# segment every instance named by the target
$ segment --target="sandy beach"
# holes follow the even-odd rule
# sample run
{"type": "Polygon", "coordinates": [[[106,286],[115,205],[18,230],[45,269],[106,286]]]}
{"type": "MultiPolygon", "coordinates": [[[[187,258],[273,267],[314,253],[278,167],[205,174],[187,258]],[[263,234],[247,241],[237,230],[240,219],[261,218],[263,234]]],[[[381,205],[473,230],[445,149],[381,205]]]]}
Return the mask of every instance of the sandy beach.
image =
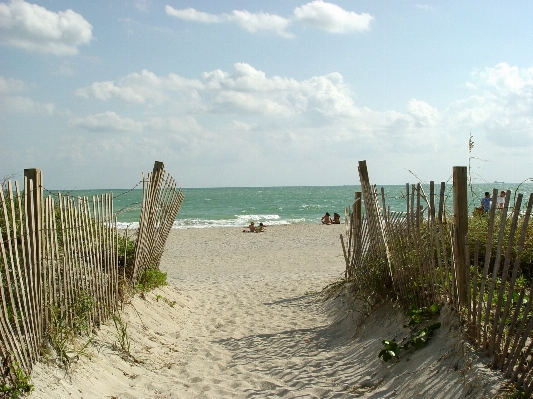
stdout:
{"type": "Polygon", "coordinates": [[[267,232],[257,234],[243,233],[241,228],[212,228],[172,230],[160,268],[168,274],[169,285],[151,292],[143,298],[136,296],[125,306],[121,318],[127,325],[131,358],[116,348],[117,332],[112,322],[103,325],[89,350],[90,358],[81,357],[68,372],[52,364],[39,363],[34,369],[32,398],[383,398],[420,398],[493,397],[501,380],[466,349],[461,339],[460,328],[446,308],[442,313],[443,327],[428,346],[395,362],[384,363],[377,355],[381,347],[381,339],[402,338],[402,313],[390,306],[382,306],[367,320],[345,303],[349,298],[343,295],[327,302],[319,293],[327,285],[343,275],[344,263],[339,237],[344,231],[344,225],[288,225],[267,227],[267,232]]]}

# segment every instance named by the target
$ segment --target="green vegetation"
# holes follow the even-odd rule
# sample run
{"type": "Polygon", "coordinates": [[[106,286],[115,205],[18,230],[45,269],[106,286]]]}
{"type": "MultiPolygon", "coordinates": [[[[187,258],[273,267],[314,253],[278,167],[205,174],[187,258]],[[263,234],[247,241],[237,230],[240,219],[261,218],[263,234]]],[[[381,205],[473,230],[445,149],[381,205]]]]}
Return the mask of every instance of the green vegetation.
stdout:
{"type": "Polygon", "coordinates": [[[118,255],[119,271],[119,275],[126,276],[131,276],[133,272],[133,267],[135,251],[135,241],[130,239],[127,235],[118,235],[118,255]]]}
{"type": "Polygon", "coordinates": [[[174,307],[176,303],[176,301],[170,301],[168,298],[164,297],[163,296],[158,294],[157,296],[156,294],[156,300],[158,303],[160,299],[170,306],[170,307],[174,307]]]}
{"type": "Polygon", "coordinates": [[[130,352],[130,341],[127,332],[127,324],[121,319],[120,313],[116,312],[111,315],[116,331],[117,343],[114,345],[119,348],[126,354],[129,356],[132,356],[130,352]]]}
{"type": "Polygon", "coordinates": [[[416,350],[420,349],[426,346],[429,341],[433,336],[435,331],[441,327],[441,323],[439,322],[429,324],[425,323],[430,321],[439,315],[440,311],[438,304],[434,304],[427,308],[418,308],[412,305],[409,311],[405,314],[409,319],[409,323],[402,327],[411,329],[411,335],[407,337],[399,344],[394,340],[382,340],[383,349],[379,352],[378,357],[382,358],[386,362],[394,358],[399,359],[400,351],[412,348],[416,350]],[[423,323],[427,325],[422,326],[423,323]]]}
{"type": "Polygon", "coordinates": [[[71,308],[72,314],[71,313],[72,322],[69,322],[68,316],[57,307],[50,307],[51,317],[45,336],[50,346],[55,352],[58,358],[63,365],[68,368],[73,361],[79,359],[80,354],[89,358],[89,354],[85,351],[93,339],[90,329],[91,324],[90,319],[91,313],[94,306],[94,299],[85,292],[81,292],[74,302],[71,308]],[[89,339],[80,343],[78,337],[83,336],[89,336],[89,339]]]}
{"type": "Polygon", "coordinates": [[[149,268],[144,270],[136,286],[137,289],[143,293],[150,291],[158,287],[167,285],[167,273],[162,272],[158,269],[153,268],[149,268]]]}
{"type": "Polygon", "coordinates": [[[411,330],[415,330],[418,325],[424,321],[430,320],[438,315],[440,311],[438,304],[432,304],[429,308],[421,307],[423,308],[418,308],[412,304],[408,312],[404,315],[410,318],[410,322],[402,327],[406,328],[411,328],[411,330]]]}
{"type": "Polygon", "coordinates": [[[530,396],[526,394],[520,384],[508,381],[500,390],[494,399],[526,399],[530,397],[530,396]]]}
{"type": "Polygon", "coordinates": [[[441,327],[441,323],[439,322],[426,326],[417,331],[413,334],[409,343],[413,345],[416,349],[420,349],[426,346],[428,342],[433,336],[434,331],[441,327]]]}
{"type": "MultiPolygon", "coordinates": [[[[473,257],[474,243],[478,240],[480,251],[480,264],[483,265],[485,258],[485,249],[487,242],[487,236],[489,217],[486,215],[475,215],[469,218],[469,229],[468,231],[471,244],[470,247],[471,257],[473,257]]],[[[527,227],[523,249],[520,255],[520,268],[522,275],[530,281],[533,279],[533,223],[530,222],[527,227]]],[[[495,262],[497,243],[498,245],[499,228],[501,221],[502,214],[498,211],[495,216],[495,227],[492,239],[491,264],[495,262]]],[[[517,258],[518,243],[521,227],[524,219],[521,215],[518,220],[518,226],[511,252],[511,266],[517,258]]],[[[505,229],[502,248],[502,265],[503,263],[503,257],[508,244],[509,234],[512,218],[509,214],[505,221],[505,229]]]]}
{"type": "Polygon", "coordinates": [[[393,358],[400,359],[400,350],[406,348],[399,346],[395,339],[391,340],[385,339],[380,343],[383,345],[383,349],[379,352],[378,357],[384,358],[382,359],[387,362],[393,358]]]}
{"type": "Polygon", "coordinates": [[[384,361],[387,362],[393,358],[399,359],[400,350],[402,349],[395,341],[395,339],[392,340],[384,340],[383,339],[382,344],[384,348],[379,352],[378,357],[383,358],[384,361]]]}
{"type": "MultiPolygon", "coordinates": [[[[340,293],[342,288],[344,288],[349,281],[349,280],[345,278],[341,278],[341,279],[335,281],[329,284],[325,287],[322,289],[321,294],[325,295],[327,299],[328,298],[329,298],[336,294],[340,293]]],[[[307,296],[307,293],[303,294],[307,296]]]]}
{"type": "Polygon", "coordinates": [[[32,392],[33,386],[30,382],[30,376],[25,374],[23,370],[19,366],[17,363],[12,363],[9,368],[9,375],[11,380],[11,384],[0,384],[0,397],[7,399],[16,399],[23,395],[27,394],[32,392]]]}
{"type": "MultiPolygon", "coordinates": [[[[126,232],[113,229],[111,221],[106,215],[105,204],[97,199],[62,197],[61,204],[56,197],[54,209],[45,208],[54,212],[41,219],[47,223],[43,226],[47,239],[56,240],[56,244],[47,241],[43,262],[51,270],[40,288],[49,295],[58,295],[55,299],[46,302],[45,314],[42,315],[43,341],[39,343],[39,354],[68,370],[71,365],[82,356],[90,357],[88,349],[95,337],[96,329],[104,318],[111,317],[117,332],[115,345],[136,361],[130,353],[130,341],[127,329],[128,325],[122,320],[119,313],[108,310],[102,295],[106,295],[107,289],[99,290],[97,286],[110,283],[115,274],[109,274],[109,266],[113,264],[116,258],[114,242],[117,242],[119,281],[118,303],[119,307],[128,301],[130,293],[145,293],[157,287],[167,285],[167,274],[158,270],[160,257],[149,262],[150,267],[143,272],[138,282],[132,280],[136,242],[130,238],[126,232]],[[56,293],[52,285],[65,283],[70,285],[56,293]],[[67,275],[72,269],[75,273],[71,280],[67,275]],[[75,299],[66,294],[74,291],[75,299]]],[[[0,206],[0,239],[3,243],[5,257],[0,256],[0,288],[11,295],[6,295],[0,317],[5,318],[8,326],[25,334],[32,334],[33,323],[27,323],[32,309],[25,306],[25,298],[20,294],[32,295],[25,283],[36,276],[25,274],[34,269],[28,267],[28,245],[26,232],[21,230],[26,226],[24,203],[24,195],[15,197],[11,203],[6,187],[0,184],[6,199],[0,206]]],[[[0,398],[15,398],[32,390],[29,378],[16,362],[10,363],[4,358],[3,374],[0,378],[0,398]]],[[[158,295],[157,300],[161,299],[172,308],[177,303],[158,295]]]]}

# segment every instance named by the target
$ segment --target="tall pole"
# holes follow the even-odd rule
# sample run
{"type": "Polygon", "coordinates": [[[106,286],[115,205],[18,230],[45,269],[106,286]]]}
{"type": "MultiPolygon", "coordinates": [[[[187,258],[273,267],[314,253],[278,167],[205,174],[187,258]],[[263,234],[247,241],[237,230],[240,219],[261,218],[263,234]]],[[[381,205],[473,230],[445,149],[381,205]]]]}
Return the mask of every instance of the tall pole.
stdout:
{"type": "Polygon", "coordinates": [[[467,166],[455,166],[453,169],[453,185],[454,205],[455,237],[454,239],[457,250],[457,258],[455,259],[456,271],[456,277],[458,289],[459,303],[463,305],[467,305],[467,274],[470,264],[467,265],[466,242],[468,231],[468,214],[467,191],[467,166]]]}

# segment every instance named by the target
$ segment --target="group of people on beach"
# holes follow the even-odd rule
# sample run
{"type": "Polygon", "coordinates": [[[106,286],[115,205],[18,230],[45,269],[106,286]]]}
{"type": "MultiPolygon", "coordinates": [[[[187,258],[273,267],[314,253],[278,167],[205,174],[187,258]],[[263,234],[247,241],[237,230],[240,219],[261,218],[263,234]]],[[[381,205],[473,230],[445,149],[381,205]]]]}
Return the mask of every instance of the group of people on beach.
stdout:
{"type": "Polygon", "coordinates": [[[259,227],[256,227],[254,222],[252,221],[248,227],[248,230],[243,230],[243,232],[255,233],[264,232],[265,230],[265,225],[261,222],[259,223],[259,227]]]}
{"type": "MultiPolygon", "coordinates": [[[[485,192],[485,196],[481,200],[481,202],[480,207],[476,208],[474,212],[477,214],[481,214],[488,213],[490,210],[492,202],[492,199],[489,192],[485,192]]],[[[504,207],[505,202],[506,192],[502,190],[498,196],[496,200],[497,200],[497,209],[502,210],[504,207]]]]}
{"type": "Polygon", "coordinates": [[[322,218],[321,220],[322,224],[328,225],[335,224],[340,224],[340,216],[338,213],[334,213],[333,219],[332,219],[330,214],[327,211],[326,213],[322,218]]]}

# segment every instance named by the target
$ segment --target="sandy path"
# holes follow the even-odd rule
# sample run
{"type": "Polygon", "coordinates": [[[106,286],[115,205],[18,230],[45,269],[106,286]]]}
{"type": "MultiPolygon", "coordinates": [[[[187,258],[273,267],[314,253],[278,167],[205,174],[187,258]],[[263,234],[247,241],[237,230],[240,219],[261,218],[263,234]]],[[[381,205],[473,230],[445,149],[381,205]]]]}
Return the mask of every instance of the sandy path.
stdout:
{"type": "Polygon", "coordinates": [[[455,313],[445,308],[441,315],[442,326],[426,348],[402,355],[400,360],[384,363],[378,356],[383,338],[401,341],[409,332],[401,326],[407,321],[402,311],[387,302],[375,310],[370,318],[360,320],[352,305],[343,307],[344,294],[334,302],[325,302],[317,292],[343,274],[344,264],[339,238],[344,226],[293,225],[269,227],[267,232],[259,234],[243,234],[239,228],[224,228],[177,230],[171,233],[161,267],[168,273],[169,286],[152,291],[143,298],[136,296],[120,316],[128,326],[128,336],[131,341],[130,352],[137,361],[116,349],[117,333],[111,322],[102,326],[91,349],[91,360],[83,358],[67,373],[54,365],[37,364],[32,378],[36,388],[32,398],[376,398],[493,398],[502,376],[490,370],[464,346],[462,332],[455,313]]]}
{"type": "Polygon", "coordinates": [[[235,228],[216,232],[216,240],[206,240],[204,231],[189,231],[197,245],[191,246],[186,241],[172,240],[169,244],[165,267],[174,283],[188,292],[195,306],[189,319],[190,324],[183,330],[191,332],[190,338],[198,352],[185,361],[182,369],[195,371],[191,378],[198,383],[191,390],[192,397],[297,397],[344,397],[335,393],[340,384],[335,377],[338,357],[345,357],[341,347],[333,350],[327,343],[330,321],[315,294],[341,274],[344,266],[338,236],[342,230],[340,226],[276,226],[261,234],[235,234],[235,228]],[[211,365],[209,372],[205,373],[206,363],[211,365]]]}
{"type": "Polygon", "coordinates": [[[245,235],[237,228],[176,230],[171,233],[161,268],[168,272],[170,286],[147,295],[145,300],[134,298],[133,304],[137,312],[128,307],[124,314],[132,344],[131,353],[144,363],[138,364],[122,357],[111,345],[117,338],[112,326],[103,326],[91,361],[80,360],[66,381],[64,373],[39,365],[34,373],[35,397],[85,397],[150,398],[157,397],[202,398],[294,397],[319,398],[354,397],[346,392],[347,385],[353,378],[353,364],[347,357],[347,350],[323,308],[323,303],[316,293],[343,273],[344,265],[339,239],[343,226],[270,226],[266,233],[245,235]],[[147,328],[143,329],[137,311],[147,328]],[[175,301],[174,307],[166,305],[175,301]]]}

